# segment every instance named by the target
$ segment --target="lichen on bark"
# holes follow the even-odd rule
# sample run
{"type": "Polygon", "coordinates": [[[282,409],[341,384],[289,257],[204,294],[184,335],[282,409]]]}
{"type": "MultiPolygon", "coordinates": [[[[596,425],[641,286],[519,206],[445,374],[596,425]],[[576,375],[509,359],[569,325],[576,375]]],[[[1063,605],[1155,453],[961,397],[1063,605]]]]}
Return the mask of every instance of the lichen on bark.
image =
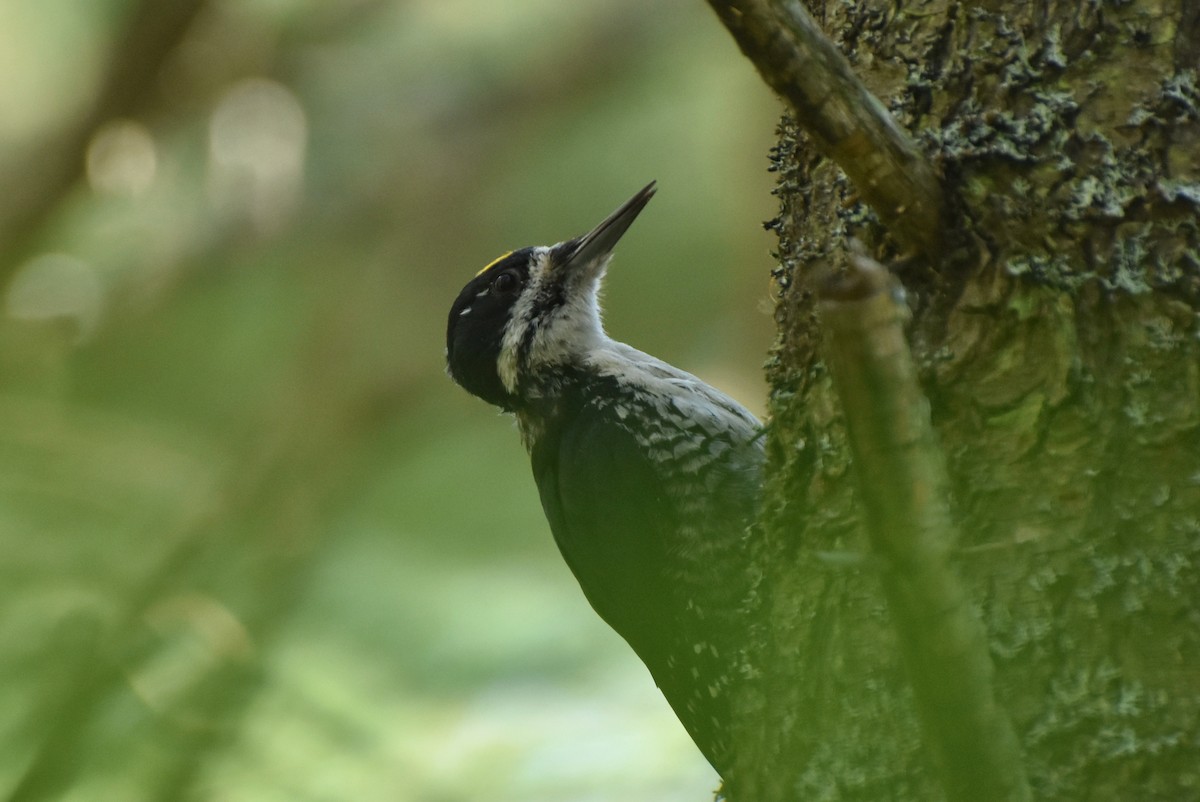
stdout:
{"type": "Polygon", "coordinates": [[[930,799],[939,794],[921,738],[875,564],[868,555],[841,411],[822,359],[811,277],[839,264],[856,238],[880,261],[895,263],[913,314],[908,333],[951,479],[953,512],[962,534],[953,556],[987,628],[1000,693],[1020,737],[1035,794],[1039,798],[1180,799],[1200,793],[1200,348],[1200,16],[1186,0],[1069,3],[808,2],[807,6],[940,170],[952,207],[937,261],[909,258],[838,168],[817,154],[791,118],[784,117],[773,157],[781,214],[768,225],[779,234],[777,341],[767,367],[772,393],[761,563],[769,596],[763,663],[773,667],[759,691],[757,723],[741,736],[764,780],[761,799],[930,799]]]}

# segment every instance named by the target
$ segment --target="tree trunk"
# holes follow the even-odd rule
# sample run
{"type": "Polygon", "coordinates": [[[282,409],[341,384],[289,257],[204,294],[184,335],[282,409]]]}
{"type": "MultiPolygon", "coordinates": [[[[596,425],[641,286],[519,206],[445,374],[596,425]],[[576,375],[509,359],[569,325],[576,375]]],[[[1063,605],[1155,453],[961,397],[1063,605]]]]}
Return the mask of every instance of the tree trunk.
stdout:
{"type": "Polygon", "coordinates": [[[779,177],[778,341],[768,370],[771,389],[770,463],[763,517],[764,628],[756,657],[765,680],[742,700],[741,771],[732,787],[736,800],[931,799],[947,793],[912,688],[915,662],[905,662],[885,565],[872,552],[864,529],[862,467],[852,459],[845,410],[827,368],[828,330],[817,309],[816,275],[846,266],[852,238],[894,271],[907,292],[908,340],[948,479],[948,504],[958,533],[949,560],[985,633],[994,692],[1018,740],[1035,798],[1175,800],[1200,797],[1200,82],[1200,7],[1192,0],[987,3],[808,0],[808,9],[939,172],[946,212],[935,250],[923,253],[861,199],[869,195],[815,148],[804,119],[785,118],[773,162],[779,177]]]}

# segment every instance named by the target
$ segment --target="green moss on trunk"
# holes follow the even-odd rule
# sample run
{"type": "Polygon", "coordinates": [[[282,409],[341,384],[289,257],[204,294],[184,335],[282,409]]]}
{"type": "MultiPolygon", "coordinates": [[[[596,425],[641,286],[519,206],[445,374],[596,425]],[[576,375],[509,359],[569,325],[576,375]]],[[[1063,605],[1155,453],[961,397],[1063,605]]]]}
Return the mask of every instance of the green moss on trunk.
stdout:
{"type": "Polygon", "coordinates": [[[814,272],[839,262],[851,237],[899,269],[913,313],[910,336],[954,486],[955,513],[964,536],[955,556],[989,631],[1000,691],[1023,743],[1035,794],[1042,798],[1179,799],[1200,793],[1200,330],[1200,98],[1195,60],[1197,19],[1187,0],[1069,3],[819,3],[807,4],[853,59],[860,74],[918,139],[942,171],[958,216],[937,269],[905,259],[838,170],[816,155],[785,119],[773,161],[780,180],[778,342],[767,369],[773,393],[763,563],[772,631],[764,635],[765,664],[773,667],[755,704],[764,726],[748,728],[743,741],[776,778],[753,790],[762,799],[930,799],[940,794],[923,748],[876,570],[867,553],[838,403],[818,354],[820,339],[809,283],[814,272]]]}

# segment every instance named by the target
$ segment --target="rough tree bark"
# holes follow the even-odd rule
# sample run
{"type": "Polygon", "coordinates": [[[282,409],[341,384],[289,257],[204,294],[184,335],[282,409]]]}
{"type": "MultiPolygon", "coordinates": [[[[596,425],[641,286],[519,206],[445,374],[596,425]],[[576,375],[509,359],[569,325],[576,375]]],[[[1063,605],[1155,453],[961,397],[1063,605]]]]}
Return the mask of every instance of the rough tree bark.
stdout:
{"type": "MultiPolygon", "coordinates": [[[[897,567],[872,555],[867,533],[872,486],[852,455],[846,383],[830,380],[829,315],[818,314],[817,278],[851,265],[852,239],[893,270],[907,292],[909,346],[948,483],[949,516],[957,533],[947,561],[984,633],[992,691],[1019,742],[1020,766],[1036,799],[1171,799],[1200,798],[1200,7],[1192,0],[1108,0],[1005,2],[807,0],[808,11],[934,167],[945,199],[940,231],[913,232],[902,205],[884,208],[822,128],[781,84],[797,78],[772,70],[768,51],[798,37],[791,25],[805,10],[796,0],[710,1],[739,44],[796,112],[783,121],[773,163],[779,177],[778,341],[769,366],[772,420],[761,554],[763,622],[753,658],[763,681],[741,701],[740,768],[734,801],[965,798],[946,777],[927,715],[919,715],[921,662],[903,659],[908,644],[888,585],[897,567]],[[747,34],[756,14],[766,14],[777,30],[757,37],[747,34]]],[[[1021,798],[1017,787],[995,798],[1021,798]]]]}

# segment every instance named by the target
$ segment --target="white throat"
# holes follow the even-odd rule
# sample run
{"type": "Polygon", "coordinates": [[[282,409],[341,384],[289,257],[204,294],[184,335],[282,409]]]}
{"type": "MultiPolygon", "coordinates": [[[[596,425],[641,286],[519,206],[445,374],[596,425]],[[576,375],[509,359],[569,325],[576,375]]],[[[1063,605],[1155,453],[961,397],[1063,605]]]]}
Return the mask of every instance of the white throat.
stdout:
{"type": "Polygon", "coordinates": [[[522,374],[535,375],[552,365],[583,361],[596,350],[605,348],[611,341],[604,332],[598,295],[601,281],[609,259],[583,270],[576,269],[564,276],[555,274],[549,260],[550,248],[539,248],[535,251],[529,286],[512,309],[510,320],[520,324],[507,326],[498,361],[498,373],[507,391],[517,395],[522,374]]]}

